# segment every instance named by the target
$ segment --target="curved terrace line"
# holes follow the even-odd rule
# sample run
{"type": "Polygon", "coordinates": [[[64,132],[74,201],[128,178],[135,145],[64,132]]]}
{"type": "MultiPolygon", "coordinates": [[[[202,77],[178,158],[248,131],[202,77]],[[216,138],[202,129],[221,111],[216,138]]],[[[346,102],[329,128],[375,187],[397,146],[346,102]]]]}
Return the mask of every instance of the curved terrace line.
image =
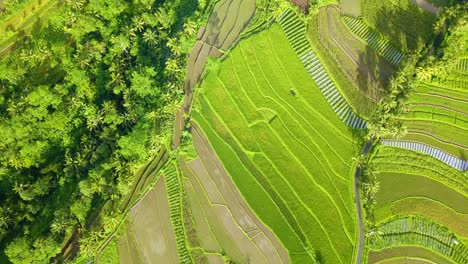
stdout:
{"type": "Polygon", "coordinates": [[[464,171],[468,169],[468,161],[458,158],[438,148],[422,143],[414,141],[404,140],[398,140],[385,139],[381,140],[382,145],[389,146],[403,148],[424,153],[433,157],[443,162],[452,167],[461,171],[464,171]]]}
{"type": "Polygon", "coordinates": [[[414,129],[408,129],[408,134],[418,134],[427,136],[431,137],[439,142],[451,145],[465,149],[468,149],[468,146],[445,140],[430,133],[425,132],[420,130],[414,129]]]}
{"type": "MultiPolygon", "coordinates": [[[[328,75],[318,58],[312,50],[305,35],[305,32],[301,32],[302,29],[298,30],[296,27],[301,25],[302,21],[297,16],[294,12],[288,9],[281,17],[278,21],[284,31],[291,46],[295,51],[300,60],[304,65],[313,80],[322,92],[322,93],[333,110],[346,125],[354,129],[364,129],[366,126],[366,121],[361,118],[356,114],[354,112],[328,75]]],[[[300,27],[304,29],[306,27],[300,27]]]]}

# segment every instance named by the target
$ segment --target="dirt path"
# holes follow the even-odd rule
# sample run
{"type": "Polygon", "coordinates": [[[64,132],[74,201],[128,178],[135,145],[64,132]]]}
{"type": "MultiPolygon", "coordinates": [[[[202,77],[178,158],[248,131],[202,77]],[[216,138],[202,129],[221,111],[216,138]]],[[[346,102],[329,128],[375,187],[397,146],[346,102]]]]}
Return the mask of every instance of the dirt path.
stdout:
{"type": "Polygon", "coordinates": [[[425,10],[436,15],[439,13],[440,8],[425,0],[410,0],[410,2],[424,10],[425,10]]]}

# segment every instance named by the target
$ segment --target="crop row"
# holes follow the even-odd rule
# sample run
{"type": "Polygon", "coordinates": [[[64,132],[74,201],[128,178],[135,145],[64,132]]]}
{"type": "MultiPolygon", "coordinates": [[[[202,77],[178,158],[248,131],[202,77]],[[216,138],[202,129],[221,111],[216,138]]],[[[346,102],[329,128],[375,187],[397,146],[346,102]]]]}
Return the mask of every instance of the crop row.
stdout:
{"type": "Polygon", "coordinates": [[[190,254],[187,248],[185,233],[183,225],[182,206],[181,184],[179,178],[175,169],[171,164],[165,168],[164,177],[167,190],[170,213],[170,219],[174,230],[174,234],[176,238],[176,242],[178,253],[179,259],[179,263],[192,263],[192,258],[191,260],[190,254]]]}
{"type": "Polygon", "coordinates": [[[447,79],[437,78],[433,81],[436,83],[445,87],[460,90],[464,90],[464,91],[468,90],[468,82],[464,80],[452,79],[447,79]]]}
{"type": "Polygon", "coordinates": [[[353,33],[363,40],[379,54],[383,56],[386,60],[395,65],[397,65],[401,62],[404,57],[402,53],[397,49],[390,44],[387,40],[374,31],[361,19],[351,17],[347,16],[344,16],[344,22],[350,29],[353,33]]]}
{"type": "Polygon", "coordinates": [[[423,119],[417,119],[415,118],[411,119],[401,118],[410,131],[423,131],[442,141],[447,142],[445,143],[456,145],[464,149],[467,149],[468,143],[468,139],[466,136],[467,129],[463,128],[459,126],[454,126],[452,122],[452,124],[440,121],[436,119],[431,120],[423,119]]]}
{"type": "Polygon", "coordinates": [[[442,183],[453,189],[457,190],[461,193],[464,193],[468,191],[468,179],[464,176],[462,172],[444,163],[424,154],[401,148],[387,147],[383,147],[383,151],[379,150],[378,155],[373,160],[377,166],[379,171],[383,172],[388,171],[392,172],[396,169],[401,173],[425,176],[442,183]]]}
{"type": "Polygon", "coordinates": [[[280,19],[279,22],[287,36],[288,40],[311,77],[320,89],[333,110],[345,124],[355,129],[362,129],[366,127],[366,121],[362,119],[354,113],[352,108],[348,104],[326,72],[320,61],[310,47],[305,32],[305,26],[303,22],[294,12],[287,10],[280,19]]]}
{"type": "Polygon", "coordinates": [[[401,140],[393,140],[385,139],[380,142],[384,145],[403,148],[412,150],[424,153],[433,157],[447,164],[452,167],[457,169],[463,171],[468,169],[468,162],[452,155],[440,149],[427,145],[423,143],[401,140]]]}
{"type": "Polygon", "coordinates": [[[467,263],[468,259],[467,255],[468,251],[467,247],[460,242],[448,229],[429,220],[421,217],[411,216],[399,216],[391,219],[380,225],[378,229],[381,235],[381,239],[376,239],[370,240],[371,249],[378,250],[389,247],[415,245],[425,247],[448,257],[454,260],[458,263],[467,263]]]}
{"type": "Polygon", "coordinates": [[[457,65],[456,69],[461,72],[465,74],[468,74],[468,58],[463,58],[465,59],[460,59],[458,64],[457,65]]]}
{"type": "Polygon", "coordinates": [[[404,52],[414,50],[418,50],[424,46],[431,38],[434,34],[432,25],[437,21],[437,17],[433,14],[427,12],[421,9],[409,1],[393,0],[386,1],[378,0],[361,0],[362,16],[363,20],[371,27],[382,34],[386,36],[388,41],[395,47],[404,52]]]}

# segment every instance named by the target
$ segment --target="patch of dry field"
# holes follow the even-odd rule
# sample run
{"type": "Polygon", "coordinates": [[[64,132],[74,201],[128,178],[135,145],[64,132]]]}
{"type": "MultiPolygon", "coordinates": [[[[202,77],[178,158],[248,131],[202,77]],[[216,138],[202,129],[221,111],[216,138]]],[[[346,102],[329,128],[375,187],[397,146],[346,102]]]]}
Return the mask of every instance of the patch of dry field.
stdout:
{"type": "MultiPolygon", "coordinates": [[[[276,237],[254,214],[237,189],[203,134],[195,123],[192,130],[194,146],[200,158],[187,162],[181,161],[181,169],[185,177],[184,186],[186,191],[198,236],[205,252],[216,253],[223,253],[236,263],[289,263],[288,253],[276,237]]],[[[209,255],[207,260],[211,263],[220,263],[220,258],[215,255],[209,255]]]]}
{"type": "Polygon", "coordinates": [[[178,263],[178,255],[173,228],[170,221],[169,206],[167,199],[165,182],[163,177],[160,177],[153,188],[133,207],[129,211],[126,221],[126,234],[119,239],[119,251],[120,263],[178,263]]]}

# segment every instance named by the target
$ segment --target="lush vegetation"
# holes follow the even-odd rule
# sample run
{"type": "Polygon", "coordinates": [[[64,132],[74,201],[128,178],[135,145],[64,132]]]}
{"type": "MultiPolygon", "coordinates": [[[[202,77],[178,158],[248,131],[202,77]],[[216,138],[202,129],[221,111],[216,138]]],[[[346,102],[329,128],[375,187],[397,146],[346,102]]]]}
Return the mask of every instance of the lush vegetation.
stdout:
{"type": "Polygon", "coordinates": [[[353,206],[350,185],[352,179],[350,165],[352,154],[356,148],[350,132],[334,113],[289,45],[287,38],[278,25],[272,25],[268,31],[262,32],[240,42],[219,65],[213,66],[201,85],[197,110],[193,117],[207,135],[212,145],[243,195],[257,214],[275,233],[292,255],[293,260],[302,263],[311,262],[305,258],[308,253],[326,261],[347,263],[351,261],[355,236],[353,206]],[[344,255],[337,252],[349,252],[344,255]]]}
{"type": "Polygon", "coordinates": [[[384,34],[390,42],[398,49],[404,52],[414,51],[418,51],[424,47],[433,36],[433,27],[437,20],[435,15],[421,9],[407,0],[390,0],[386,1],[374,0],[361,0],[362,14],[364,21],[381,34],[384,34]]]}
{"type": "Polygon", "coordinates": [[[334,0],[321,1],[293,0],[296,5],[312,7],[306,15],[286,0],[74,0],[0,0],[0,177],[0,263],[89,263],[171,262],[190,263],[233,262],[352,263],[360,259],[360,246],[365,242],[364,261],[397,261],[406,256],[444,263],[467,263],[468,187],[467,172],[450,163],[453,157],[427,144],[466,160],[468,145],[468,2],[455,5],[454,1],[429,0],[441,8],[437,16],[422,9],[408,0],[353,0],[340,7],[334,0]]]}
{"type": "Polygon", "coordinates": [[[387,247],[406,246],[416,245],[430,249],[452,260],[457,263],[465,263],[468,261],[466,253],[468,252],[468,248],[459,241],[456,236],[444,227],[434,223],[427,219],[413,216],[411,217],[396,217],[391,219],[380,225],[378,233],[373,234],[373,237],[369,239],[370,247],[375,250],[380,250],[387,247]]]}
{"type": "MultiPolygon", "coordinates": [[[[170,131],[173,111],[182,96],[185,54],[193,42],[197,23],[203,19],[204,3],[195,1],[110,1],[70,1],[57,12],[43,30],[36,31],[31,39],[0,62],[0,128],[1,132],[0,183],[2,205],[0,211],[0,238],[10,260],[15,263],[27,263],[47,260],[57,254],[75,226],[82,228],[85,238],[87,229],[100,205],[108,199],[118,199],[127,192],[131,178],[138,167],[150,157],[156,155],[170,131]]],[[[94,254],[93,247],[82,246],[82,254],[94,254]]],[[[88,239],[82,243],[94,243],[97,239],[88,239]]]]}
{"type": "Polygon", "coordinates": [[[468,9],[467,4],[444,10],[441,14],[439,25],[443,25],[446,20],[448,24],[445,35],[441,35],[440,46],[436,48],[417,65],[416,72],[419,82],[414,89],[414,94],[410,97],[409,106],[412,110],[409,114],[403,116],[406,125],[413,138],[419,138],[424,142],[431,141],[455,155],[465,157],[468,153],[468,143],[466,135],[468,128],[468,113],[467,102],[468,94],[466,78],[468,71],[464,66],[465,59],[468,55],[468,34],[467,25],[468,17],[467,13],[468,9]],[[426,139],[429,135],[433,139],[426,139]],[[422,134],[427,137],[420,136],[422,134]]]}
{"type": "MultiPolygon", "coordinates": [[[[333,50],[330,53],[330,46],[325,44],[321,40],[325,37],[320,33],[319,22],[319,13],[311,13],[310,20],[307,30],[307,35],[311,46],[335,84],[346,98],[350,105],[360,114],[367,117],[372,115],[376,105],[368,98],[372,98],[372,96],[366,96],[357,86],[356,82],[353,82],[353,78],[347,77],[346,72],[347,69],[339,67],[347,61],[343,61],[338,64],[336,62],[340,53],[333,50]]],[[[354,75],[359,75],[359,73],[353,72],[354,75]]],[[[358,80],[354,79],[354,81],[360,81],[358,80]]]]}

